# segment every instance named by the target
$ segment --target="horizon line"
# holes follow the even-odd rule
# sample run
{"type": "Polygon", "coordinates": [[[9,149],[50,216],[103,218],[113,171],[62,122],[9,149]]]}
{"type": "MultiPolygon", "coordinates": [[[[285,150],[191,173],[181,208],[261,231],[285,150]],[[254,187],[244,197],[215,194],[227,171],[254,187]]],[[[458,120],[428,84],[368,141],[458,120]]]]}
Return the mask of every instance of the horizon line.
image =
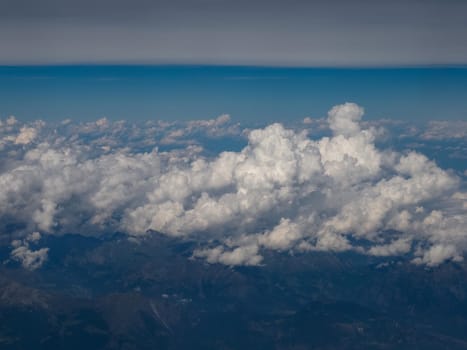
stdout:
{"type": "Polygon", "coordinates": [[[390,65],[386,64],[380,65],[376,64],[366,65],[298,65],[248,64],[207,63],[164,63],[122,62],[118,63],[110,62],[64,62],[62,63],[16,63],[12,64],[6,63],[0,63],[0,68],[28,68],[81,67],[130,67],[153,68],[249,68],[272,69],[314,69],[357,70],[412,69],[467,69],[467,63],[457,64],[398,64],[390,65]]]}

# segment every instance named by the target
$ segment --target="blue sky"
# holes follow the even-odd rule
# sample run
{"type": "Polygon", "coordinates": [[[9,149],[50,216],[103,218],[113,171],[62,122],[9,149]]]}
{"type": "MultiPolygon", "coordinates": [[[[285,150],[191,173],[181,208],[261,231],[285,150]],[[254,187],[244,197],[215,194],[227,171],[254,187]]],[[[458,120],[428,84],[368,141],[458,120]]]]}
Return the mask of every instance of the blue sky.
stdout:
{"type": "Polygon", "coordinates": [[[332,105],[349,101],[365,106],[367,119],[391,118],[406,120],[467,120],[466,102],[467,98],[467,67],[383,68],[292,68],[225,66],[153,66],[66,65],[62,66],[0,66],[0,116],[4,118],[11,114],[22,120],[42,119],[51,121],[69,118],[76,120],[94,120],[105,116],[110,119],[144,120],[149,119],[184,120],[213,118],[223,113],[229,113],[234,120],[245,123],[300,120],[307,116],[322,117],[332,105]]]}
{"type": "Polygon", "coordinates": [[[78,120],[93,120],[105,116],[111,119],[155,119],[180,120],[212,118],[226,112],[239,122],[296,121],[308,116],[323,117],[331,106],[351,100],[366,107],[366,119],[391,118],[407,120],[450,119],[466,119],[465,104],[467,97],[467,32],[465,28],[466,1],[454,0],[221,0],[82,0],[0,1],[0,117],[14,115],[23,120],[37,119],[56,120],[67,118],[78,120]]]}

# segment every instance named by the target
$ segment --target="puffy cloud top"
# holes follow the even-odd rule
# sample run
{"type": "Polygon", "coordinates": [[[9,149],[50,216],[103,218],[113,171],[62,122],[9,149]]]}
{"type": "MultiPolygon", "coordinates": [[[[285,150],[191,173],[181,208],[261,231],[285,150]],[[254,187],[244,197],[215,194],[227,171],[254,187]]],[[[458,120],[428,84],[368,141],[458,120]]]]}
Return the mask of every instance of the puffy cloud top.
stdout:
{"type": "Polygon", "coordinates": [[[361,107],[353,103],[345,103],[345,104],[336,106],[331,109],[328,114],[328,119],[331,130],[337,135],[350,136],[355,135],[360,132],[360,127],[358,122],[360,121],[364,113],[364,109],[361,107]]]}

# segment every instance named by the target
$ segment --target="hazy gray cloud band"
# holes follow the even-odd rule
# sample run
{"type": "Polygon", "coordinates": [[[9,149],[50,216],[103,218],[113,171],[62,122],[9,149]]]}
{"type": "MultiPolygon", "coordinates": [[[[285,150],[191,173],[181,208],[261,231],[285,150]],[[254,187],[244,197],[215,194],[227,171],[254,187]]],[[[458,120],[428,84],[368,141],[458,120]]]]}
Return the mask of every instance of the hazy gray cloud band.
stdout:
{"type": "Polygon", "coordinates": [[[224,1],[202,0],[154,1],[141,0],[133,1],[57,1],[53,0],[39,1],[0,1],[0,64],[108,63],[236,64],[310,66],[369,66],[402,65],[461,64],[467,63],[467,34],[464,15],[467,11],[466,1],[450,0],[371,1],[365,0],[297,1],[224,1]]]}

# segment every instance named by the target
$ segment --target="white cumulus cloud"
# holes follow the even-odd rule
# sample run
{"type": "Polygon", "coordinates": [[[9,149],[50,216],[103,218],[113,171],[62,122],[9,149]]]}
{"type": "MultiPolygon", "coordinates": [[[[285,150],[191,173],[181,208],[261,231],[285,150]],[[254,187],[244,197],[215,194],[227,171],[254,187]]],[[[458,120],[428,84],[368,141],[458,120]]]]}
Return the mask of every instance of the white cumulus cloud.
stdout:
{"type": "MultiPolygon", "coordinates": [[[[27,232],[101,234],[114,230],[125,232],[132,237],[143,238],[155,230],[171,236],[196,238],[200,246],[193,255],[211,262],[232,265],[261,265],[263,251],[339,251],[352,250],[375,256],[392,256],[411,254],[414,262],[435,266],[447,260],[460,260],[467,249],[467,209],[462,180],[421,154],[413,151],[399,152],[377,147],[380,130],[362,125],[363,108],[353,103],[334,106],[329,112],[327,122],[333,134],[317,139],[310,138],[305,130],[292,130],[278,123],[245,132],[247,143],[243,149],[207,156],[201,147],[189,141],[198,136],[219,138],[242,133],[226,114],[212,120],[189,122],[182,125],[164,122],[148,122],[143,127],[122,122],[111,122],[106,119],[84,124],[64,123],[51,130],[41,126],[36,133],[14,125],[8,126],[17,139],[22,133],[21,142],[4,141],[4,150],[0,152],[5,164],[0,167],[0,229],[12,223],[20,224],[27,232]],[[157,146],[171,143],[184,146],[167,151],[160,151],[157,146]]],[[[25,256],[32,253],[25,242],[15,256],[25,256]]]]}

